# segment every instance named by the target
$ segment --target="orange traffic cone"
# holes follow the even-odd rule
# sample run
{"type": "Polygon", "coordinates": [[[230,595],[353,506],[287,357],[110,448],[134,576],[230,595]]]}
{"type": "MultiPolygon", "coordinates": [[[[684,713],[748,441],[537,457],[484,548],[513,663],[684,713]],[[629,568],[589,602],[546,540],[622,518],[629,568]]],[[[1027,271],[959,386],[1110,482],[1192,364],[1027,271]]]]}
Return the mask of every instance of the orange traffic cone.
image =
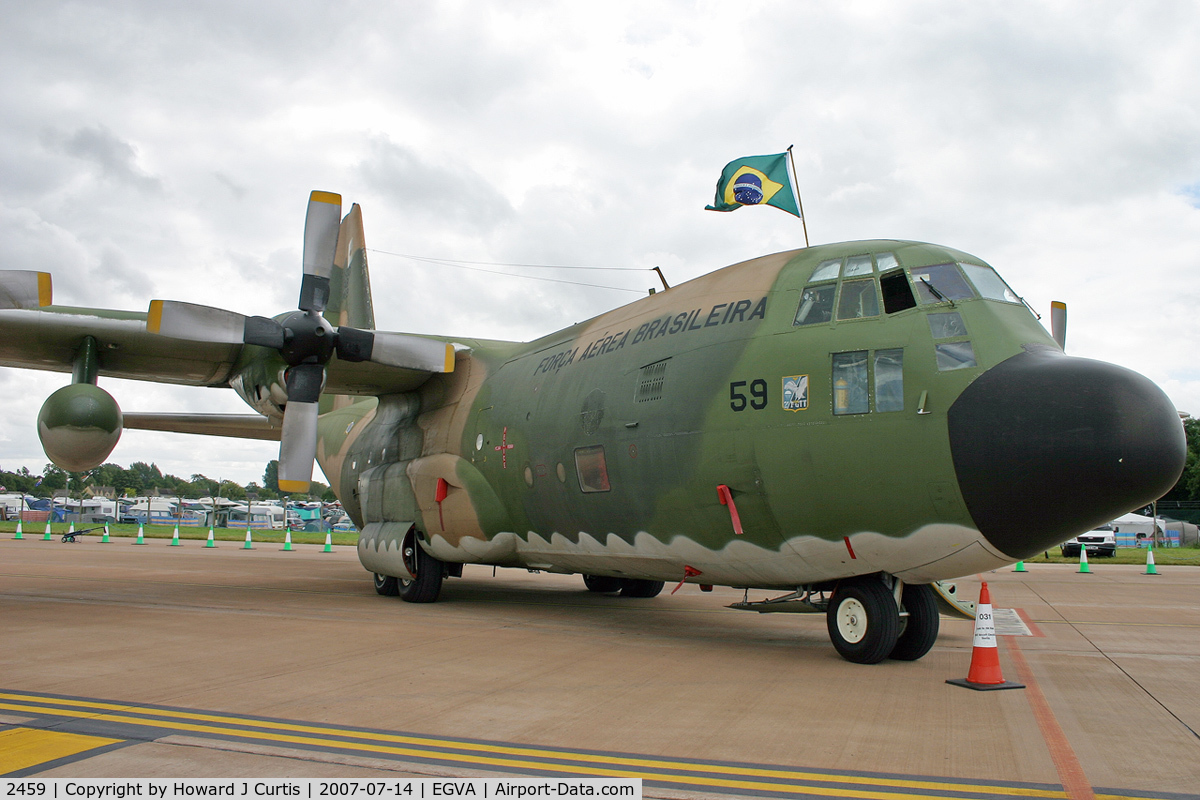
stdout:
{"type": "Polygon", "coordinates": [[[974,629],[974,637],[972,659],[967,678],[963,679],[949,679],[947,683],[977,690],[988,690],[1026,688],[1023,684],[1012,683],[1004,680],[999,661],[994,619],[990,596],[986,581],[982,585],[974,629]]]}

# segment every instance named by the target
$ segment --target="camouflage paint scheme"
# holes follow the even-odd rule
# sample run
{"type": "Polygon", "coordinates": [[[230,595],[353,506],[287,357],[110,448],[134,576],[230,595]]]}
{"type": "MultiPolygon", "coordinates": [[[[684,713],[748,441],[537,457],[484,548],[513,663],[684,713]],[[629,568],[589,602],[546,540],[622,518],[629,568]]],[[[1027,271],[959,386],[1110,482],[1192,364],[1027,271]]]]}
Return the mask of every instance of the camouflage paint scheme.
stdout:
{"type": "MultiPolygon", "coordinates": [[[[913,300],[913,269],[945,263],[961,279],[961,264],[987,266],[969,254],[933,245],[887,240],[826,245],[771,255],[727,267],[529,343],[432,337],[455,345],[454,369],[443,374],[332,360],[327,366],[316,459],[360,532],[359,555],[366,569],[379,575],[406,576],[400,542],[415,527],[426,552],[446,562],[491,564],[594,575],[768,588],[824,587],[841,578],[884,572],[918,585],[1004,565],[1164,493],[1182,469],[1183,434],[1169,400],[1140,375],[1096,362],[1066,358],[1019,298],[934,297],[855,318],[794,325],[805,287],[821,262],[864,255],[876,303],[883,272],[894,277],[913,300]],[[1070,486],[1072,512],[1048,530],[987,538],[979,531],[1004,528],[996,516],[1020,485],[1012,470],[1024,470],[1024,445],[1043,442],[1048,468],[1103,461],[1092,477],[1101,488],[1070,486]],[[881,411],[871,363],[862,413],[834,414],[835,399],[850,397],[832,375],[836,354],[865,353],[867,363],[881,350],[903,350],[902,408],[881,411]],[[972,342],[975,362],[939,369],[930,315],[959,314],[962,331],[941,341],[972,342]],[[1029,418],[1033,440],[1020,439],[1003,479],[990,476],[988,456],[1012,445],[1010,432],[1029,418]],[[1107,388],[1121,397],[1078,422],[1073,392],[1102,400],[1107,388]],[[1056,370],[1054,381],[1029,381],[1048,354],[1080,366],[1056,370]],[[785,408],[782,386],[805,376],[805,407],[785,408]],[[1026,385],[1020,400],[1038,408],[1001,408],[1009,381],[1026,385]],[[1156,437],[1135,454],[1128,444],[1142,436],[1139,420],[1152,417],[1156,437]],[[1131,473],[1138,485],[1107,500],[1102,496],[1131,473]],[[1137,472],[1120,465],[1140,459],[1137,472]]],[[[285,398],[284,362],[277,352],[254,346],[204,344],[147,333],[146,314],[49,306],[0,310],[0,364],[74,373],[75,384],[109,376],[235,389],[262,417],[124,415],[124,426],[276,439],[285,398]]],[[[356,205],[342,222],[326,315],[332,324],[375,328],[360,210],[356,205]]],[[[62,426],[87,427],[52,396],[44,413],[62,426]]]]}
{"type": "Polygon", "coordinates": [[[975,300],[955,304],[975,342],[978,367],[939,373],[927,313],[947,305],[919,306],[890,315],[798,327],[793,325],[803,288],[818,263],[841,256],[891,252],[905,267],[981,261],[958,251],[908,242],[872,241],[830,245],[772,255],[729,267],[527,344],[461,341],[454,373],[434,376],[412,395],[364,401],[322,418],[320,463],[360,529],[360,555],[369,571],[404,576],[398,545],[411,523],[425,533],[426,549],[442,561],[510,565],[554,571],[678,581],[691,566],[690,583],[783,588],[883,570],[920,584],[1013,563],[978,533],[958,491],[946,428],[946,408],[978,374],[1030,345],[1057,347],[1022,304],[975,300]],[[831,353],[904,347],[904,411],[836,416],[832,412],[831,353]],[[574,452],[603,445],[610,491],[582,492],[574,452]],[[782,379],[794,375],[809,376],[809,407],[795,412],[782,407],[782,379]],[[637,401],[641,368],[666,361],[660,398],[637,401]],[[732,410],[731,383],[766,381],[766,399],[749,398],[743,411],[732,410]],[[738,536],[716,486],[729,486],[744,529],[738,536]],[[439,477],[450,486],[439,510],[435,497],[439,477]],[[916,415],[921,393],[927,392],[926,414],[916,415]]]}

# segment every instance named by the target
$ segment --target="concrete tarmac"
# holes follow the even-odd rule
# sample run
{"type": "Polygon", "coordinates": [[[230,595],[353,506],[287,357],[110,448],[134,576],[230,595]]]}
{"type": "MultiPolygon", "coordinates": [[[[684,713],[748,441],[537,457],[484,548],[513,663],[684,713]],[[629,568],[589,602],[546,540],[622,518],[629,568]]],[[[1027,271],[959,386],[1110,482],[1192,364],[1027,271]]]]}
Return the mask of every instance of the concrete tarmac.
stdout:
{"type": "Polygon", "coordinates": [[[944,617],[937,645],[922,661],[861,666],[842,661],[829,643],[823,615],[753,614],[723,607],[743,597],[732,588],[703,593],[693,584],[649,600],[589,594],[578,577],[466,566],[463,579],[447,579],[439,602],[420,606],[376,594],[352,547],[326,554],[310,544],[285,553],[278,544],[169,547],[166,540],[60,541],[0,539],[0,774],[58,777],[315,777],[387,775],[626,774],[644,778],[646,796],[1071,797],[1103,796],[1200,797],[1200,568],[1170,566],[1169,551],[1159,551],[1159,577],[1094,559],[1090,576],[1069,565],[1038,565],[1025,574],[1005,570],[959,581],[960,597],[977,598],[980,577],[988,581],[994,603],[1023,634],[999,637],[1004,678],[1030,684],[1023,690],[977,692],[948,685],[946,679],[965,677],[971,660],[972,622],[944,617]]]}

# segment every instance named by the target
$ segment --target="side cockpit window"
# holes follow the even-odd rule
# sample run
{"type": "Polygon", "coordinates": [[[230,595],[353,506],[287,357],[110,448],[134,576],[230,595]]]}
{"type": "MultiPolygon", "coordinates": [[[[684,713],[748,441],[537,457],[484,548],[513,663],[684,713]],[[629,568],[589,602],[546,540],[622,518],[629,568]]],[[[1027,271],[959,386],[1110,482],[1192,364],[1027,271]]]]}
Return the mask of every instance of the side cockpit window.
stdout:
{"type": "Polygon", "coordinates": [[[810,286],[804,289],[794,322],[795,326],[807,325],[830,322],[832,318],[834,298],[836,283],[829,283],[818,286],[810,286]]]}

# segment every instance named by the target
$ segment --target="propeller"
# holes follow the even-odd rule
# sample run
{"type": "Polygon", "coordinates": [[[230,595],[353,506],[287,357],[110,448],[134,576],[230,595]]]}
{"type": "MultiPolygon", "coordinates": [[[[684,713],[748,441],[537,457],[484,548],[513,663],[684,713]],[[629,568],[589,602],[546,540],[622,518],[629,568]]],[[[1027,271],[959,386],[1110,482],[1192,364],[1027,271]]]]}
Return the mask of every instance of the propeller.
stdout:
{"type": "Polygon", "coordinates": [[[397,333],[358,329],[347,326],[335,328],[322,316],[330,298],[330,286],[341,221],[341,195],[313,190],[309,199],[304,232],[303,272],[298,309],[277,320],[259,316],[246,316],[220,308],[167,300],[152,300],[147,319],[147,331],[169,337],[194,341],[262,346],[278,351],[288,365],[286,373],[287,402],[284,408],[278,475],[282,492],[300,492],[309,489],[317,443],[318,402],[325,380],[325,366],[335,353],[340,360],[356,362],[369,361],[388,366],[431,372],[449,372],[453,370],[454,347],[441,341],[397,333]]]}
{"type": "Polygon", "coordinates": [[[1052,301],[1051,306],[1051,327],[1052,337],[1065,352],[1065,345],[1067,326],[1067,307],[1065,303],[1060,301],[1052,301]]]}

